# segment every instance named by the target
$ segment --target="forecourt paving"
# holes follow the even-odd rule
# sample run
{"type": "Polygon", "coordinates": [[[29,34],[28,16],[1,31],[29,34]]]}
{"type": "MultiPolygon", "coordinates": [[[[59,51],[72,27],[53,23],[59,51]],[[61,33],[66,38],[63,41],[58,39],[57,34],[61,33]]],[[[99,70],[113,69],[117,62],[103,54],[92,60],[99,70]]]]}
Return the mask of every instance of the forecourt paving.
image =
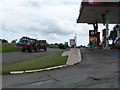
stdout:
{"type": "MultiPolygon", "coordinates": [[[[119,51],[115,49],[104,50],[102,49],[82,49],[81,47],[80,51],[82,56],[82,61],[80,64],[74,65],[71,67],[64,68],[52,70],[42,72],[30,73],[23,74],[9,75],[3,75],[2,78],[2,84],[3,88],[41,88],[111,88],[118,88],[118,76],[119,72],[118,65],[118,59],[119,51]]],[[[115,90],[117,89],[113,89],[115,90]]]]}
{"type": "Polygon", "coordinates": [[[74,48],[72,48],[69,53],[69,56],[66,64],[68,65],[72,65],[76,63],[81,62],[81,56],[80,49],[74,48]]]}

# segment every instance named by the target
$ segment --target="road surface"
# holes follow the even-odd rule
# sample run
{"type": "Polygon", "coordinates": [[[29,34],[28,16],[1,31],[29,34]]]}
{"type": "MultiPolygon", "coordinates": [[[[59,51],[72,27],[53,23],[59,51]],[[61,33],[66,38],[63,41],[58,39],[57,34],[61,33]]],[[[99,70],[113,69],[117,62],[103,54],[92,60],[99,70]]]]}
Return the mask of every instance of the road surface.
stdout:
{"type": "Polygon", "coordinates": [[[2,53],[2,65],[8,64],[14,62],[18,61],[23,60],[34,58],[40,56],[47,55],[55,52],[61,49],[55,49],[49,48],[48,47],[47,52],[41,51],[42,52],[30,53],[24,53],[20,51],[18,52],[12,52],[2,53]]]}
{"type": "Polygon", "coordinates": [[[3,88],[11,88],[9,87],[16,88],[118,88],[118,72],[119,74],[118,67],[118,50],[110,49],[112,50],[90,49],[92,50],[86,49],[81,49],[82,57],[82,62],[79,64],[72,66],[60,69],[53,70],[49,71],[38,72],[34,73],[21,74],[15,75],[3,75],[3,88]]]}

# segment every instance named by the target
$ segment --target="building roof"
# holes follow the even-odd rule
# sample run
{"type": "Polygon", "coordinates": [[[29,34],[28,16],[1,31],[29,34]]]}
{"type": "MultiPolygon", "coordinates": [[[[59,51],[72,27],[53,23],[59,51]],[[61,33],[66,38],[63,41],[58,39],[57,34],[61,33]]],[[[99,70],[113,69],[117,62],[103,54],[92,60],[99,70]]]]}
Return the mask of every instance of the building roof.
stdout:
{"type": "Polygon", "coordinates": [[[103,22],[102,14],[107,14],[108,18],[110,24],[120,24],[120,16],[119,18],[120,14],[119,16],[120,6],[120,2],[91,2],[93,3],[87,2],[81,2],[81,6],[79,16],[77,20],[77,23],[86,23],[91,24],[96,22],[97,20],[99,24],[100,23],[104,23],[103,22]]]}

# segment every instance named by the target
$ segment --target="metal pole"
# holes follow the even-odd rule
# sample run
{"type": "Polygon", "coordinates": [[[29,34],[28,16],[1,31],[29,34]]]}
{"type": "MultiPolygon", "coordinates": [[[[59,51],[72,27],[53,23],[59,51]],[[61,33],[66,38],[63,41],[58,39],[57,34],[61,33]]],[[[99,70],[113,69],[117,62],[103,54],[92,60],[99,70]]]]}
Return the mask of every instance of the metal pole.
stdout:
{"type": "Polygon", "coordinates": [[[110,48],[108,46],[109,43],[108,38],[109,24],[107,15],[106,14],[106,49],[110,48]]]}
{"type": "Polygon", "coordinates": [[[76,43],[75,39],[75,35],[74,37],[74,48],[76,48],[75,42],[76,43]]]}
{"type": "Polygon", "coordinates": [[[77,34],[76,33],[74,39],[75,41],[75,42],[74,45],[75,43],[74,48],[76,48],[77,40],[77,34]]]}
{"type": "Polygon", "coordinates": [[[75,34],[76,40],[75,39],[76,43],[76,47],[77,45],[77,34],[75,34]]]}

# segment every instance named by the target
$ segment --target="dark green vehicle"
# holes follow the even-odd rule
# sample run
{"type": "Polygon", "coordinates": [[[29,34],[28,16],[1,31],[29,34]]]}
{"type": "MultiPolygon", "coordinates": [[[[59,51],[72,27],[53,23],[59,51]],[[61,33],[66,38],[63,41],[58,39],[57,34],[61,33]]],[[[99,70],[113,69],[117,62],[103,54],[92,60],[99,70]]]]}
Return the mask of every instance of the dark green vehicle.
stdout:
{"type": "Polygon", "coordinates": [[[22,37],[17,44],[18,46],[22,46],[22,52],[26,52],[27,51],[32,53],[33,52],[37,52],[41,50],[39,49],[44,49],[44,51],[47,51],[46,40],[40,40],[32,39],[28,37],[22,37]]]}

